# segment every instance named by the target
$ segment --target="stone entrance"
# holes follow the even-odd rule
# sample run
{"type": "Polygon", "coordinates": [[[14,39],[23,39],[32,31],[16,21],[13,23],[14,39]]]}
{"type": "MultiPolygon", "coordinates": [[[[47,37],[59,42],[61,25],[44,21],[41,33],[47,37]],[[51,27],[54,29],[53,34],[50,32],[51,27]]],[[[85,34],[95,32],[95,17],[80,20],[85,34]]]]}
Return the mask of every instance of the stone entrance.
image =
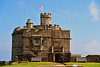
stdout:
{"type": "Polygon", "coordinates": [[[60,55],[59,54],[55,54],[55,62],[60,62],[60,55]]]}
{"type": "Polygon", "coordinates": [[[69,62],[70,60],[70,53],[63,53],[57,52],[55,53],[49,53],[48,56],[48,61],[51,62],[61,62],[59,63],[69,62]]]}
{"type": "Polygon", "coordinates": [[[55,56],[55,62],[58,62],[63,63],[64,61],[64,55],[60,53],[56,53],[55,56]]]}

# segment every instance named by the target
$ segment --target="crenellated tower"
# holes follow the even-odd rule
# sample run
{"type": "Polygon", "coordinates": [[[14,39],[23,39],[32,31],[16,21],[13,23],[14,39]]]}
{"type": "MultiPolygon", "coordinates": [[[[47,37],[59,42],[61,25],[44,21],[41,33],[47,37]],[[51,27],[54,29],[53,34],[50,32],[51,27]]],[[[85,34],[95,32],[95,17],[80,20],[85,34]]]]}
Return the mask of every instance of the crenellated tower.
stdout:
{"type": "Polygon", "coordinates": [[[41,13],[40,16],[41,21],[41,25],[33,25],[33,23],[31,19],[28,19],[26,23],[26,26],[22,27],[24,28],[19,27],[15,28],[12,34],[12,61],[26,61],[24,60],[30,61],[34,61],[49,62],[59,62],[63,63],[65,62],[69,62],[71,57],[70,48],[70,30],[66,30],[62,29],[59,25],[56,24],[52,25],[51,22],[51,13],[41,13]]]}
{"type": "Polygon", "coordinates": [[[42,27],[43,26],[47,25],[48,27],[51,23],[51,13],[41,13],[40,15],[41,23],[42,27]]]}

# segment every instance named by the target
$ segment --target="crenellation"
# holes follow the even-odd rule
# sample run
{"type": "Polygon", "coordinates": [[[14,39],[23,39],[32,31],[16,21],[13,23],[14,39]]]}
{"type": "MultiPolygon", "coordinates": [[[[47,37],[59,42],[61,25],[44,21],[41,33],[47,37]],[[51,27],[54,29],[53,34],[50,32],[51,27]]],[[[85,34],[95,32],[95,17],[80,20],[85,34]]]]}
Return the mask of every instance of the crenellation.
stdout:
{"type": "Polygon", "coordinates": [[[41,18],[40,23],[42,24],[38,25],[33,25],[33,23],[31,19],[28,19],[26,23],[26,26],[23,26],[23,28],[19,27],[16,27],[13,32],[12,35],[12,61],[36,61],[32,59],[40,59],[37,61],[46,62],[63,62],[61,63],[68,62],[100,62],[100,55],[88,55],[85,57],[81,57],[81,54],[71,54],[70,49],[70,39],[71,41],[70,34],[70,30],[66,30],[62,28],[57,24],[52,25],[51,22],[51,13],[41,13],[40,16],[40,20],[41,18]]]}
{"type": "Polygon", "coordinates": [[[46,13],[43,14],[42,12],[40,15],[41,23],[41,27],[42,25],[45,29],[46,24],[48,27],[51,23],[51,14],[49,12],[48,14],[46,13]]]}
{"type": "Polygon", "coordinates": [[[45,14],[41,13],[40,16],[42,18],[51,18],[51,13],[43,13],[45,14]]]}
{"type": "Polygon", "coordinates": [[[29,18],[26,24],[26,26],[24,26],[21,30],[21,27],[19,27],[15,28],[14,32],[12,34],[12,61],[16,61],[15,57],[17,56],[18,58],[18,60],[22,60],[24,55],[26,59],[27,57],[28,59],[26,60],[31,61],[31,58],[41,58],[41,61],[53,61],[64,62],[62,61],[58,61],[57,58],[55,57],[59,57],[58,56],[61,58],[58,58],[59,60],[64,59],[66,59],[66,61],[69,61],[70,53],[70,30],[64,30],[56,24],[53,25],[55,26],[52,26],[51,21],[51,13],[41,13],[40,15],[41,21],[41,25],[33,25],[31,18],[30,20],[29,18]],[[64,56],[64,53],[68,58],[61,57],[60,56],[64,56]],[[50,59],[51,57],[52,59],[52,60],[50,59]]]}
{"type": "Polygon", "coordinates": [[[23,29],[27,29],[26,25],[25,27],[24,25],[23,29]]]}

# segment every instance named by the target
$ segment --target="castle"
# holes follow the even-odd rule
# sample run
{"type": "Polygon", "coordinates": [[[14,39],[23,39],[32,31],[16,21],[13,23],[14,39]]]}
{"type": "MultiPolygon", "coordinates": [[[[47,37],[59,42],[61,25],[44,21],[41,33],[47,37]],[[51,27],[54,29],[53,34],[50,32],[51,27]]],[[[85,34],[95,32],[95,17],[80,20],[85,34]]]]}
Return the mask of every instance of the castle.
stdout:
{"type": "Polygon", "coordinates": [[[32,19],[28,19],[27,23],[25,24],[27,25],[22,28],[20,27],[15,28],[12,34],[12,61],[17,61],[15,60],[22,61],[20,60],[36,61],[43,61],[58,62],[65,62],[63,61],[67,62],[70,61],[70,54],[71,56],[70,49],[70,39],[71,41],[70,34],[70,30],[65,30],[60,27],[58,26],[60,25],[54,24],[54,27],[51,23],[51,13],[41,13],[40,16],[41,21],[41,25],[37,25],[35,26],[31,20],[32,19]]]}
{"type": "Polygon", "coordinates": [[[81,54],[71,54],[70,49],[70,39],[71,41],[70,34],[70,30],[66,30],[62,29],[59,25],[55,24],[54,23],[54,27],[51,23],[51,13],[41,13],[40,16],[40,21],[41,19],[40,25],[34,25],[32,21],[30,20],[32,19],[28,19],[27,23],[25,24],[27,25],[22,28],[20,27],[15,28],[12,34],[12,61],[37,61],[48,62],[46,61],[53,62],[70,62],[68,61],[73,62],[100,62],[100,55],[88,55],[85,57],[81,57],[81,54]]]}

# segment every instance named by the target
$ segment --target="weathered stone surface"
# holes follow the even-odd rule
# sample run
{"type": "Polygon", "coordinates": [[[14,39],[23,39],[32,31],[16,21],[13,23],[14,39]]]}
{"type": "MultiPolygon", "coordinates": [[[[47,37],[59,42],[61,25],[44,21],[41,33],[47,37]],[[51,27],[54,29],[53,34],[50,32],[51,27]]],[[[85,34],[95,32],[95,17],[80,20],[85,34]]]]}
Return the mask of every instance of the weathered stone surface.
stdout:
{"type": "Polygon", "coordinates": [[[0,61],[0,66],[7,65],[11,65],[12,61],[0,61]]]}
{"type": "Polygon", "coordinates": [[[0,61],[0,66],[1,66],[5,65],[5,61],[0,61]]]}
{"type": "Polygon", "coordinates": [[[81,58],[81,54],[71,54],[70,61],[71,62],[76,62],[77,57],[78,58],[81,58]]]}
{"type": "Polygon", "coordinates": [[[100,55],[88,55],[86,56],[87,62],[99,62],[100,64],[100,55]]]}
{"type": "Polygon", "coordinates": [[[71,40],[70,35],[70,30],[64,30],[56,24],[53,26],[52,27],[51,20],[51,15],[49,12],[48,14],[44,13],[45,14],[41,13],[41,25],[35,25],[37,26],[33,25],[33,24],[31,20],[32,19],[28,19],[27,24],[26,22],[26,26],[24,26],[24,28],[19,27],[15,28],[15,29],[12,34],[12,61],[16,61],[27,60],[31,61],[31,57],[41,58],[41,61],[55,61],[53,62],[57,61],[59,62],[70,61],[70,38],[71,40]],[[54,58],[58,57],[57,58],[57,59],[54,58]],[[57,60],[58,59],[60,60],[57,60]]]}

